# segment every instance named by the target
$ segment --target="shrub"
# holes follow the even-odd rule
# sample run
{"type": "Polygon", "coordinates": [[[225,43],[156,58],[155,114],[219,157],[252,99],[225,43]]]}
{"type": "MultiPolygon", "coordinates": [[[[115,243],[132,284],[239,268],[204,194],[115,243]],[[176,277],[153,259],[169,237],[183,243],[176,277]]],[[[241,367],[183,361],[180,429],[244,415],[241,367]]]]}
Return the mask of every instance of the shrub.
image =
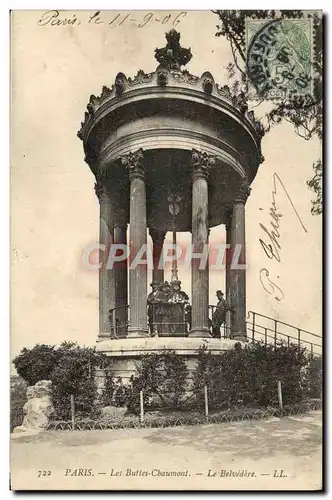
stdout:
{"type": "Polygon", "coordinates": [[[128,410],[134,413],[138,413],[140,405],[139,394],[141,390],[143,391],[144,403],[144,408],[150,408],[158,402],[161,407],[168,407],[177,408],[186,389],[188,371],[184,359],[172,351],[165,351],[163,352],[144,355],[140,361],[136,366],[136,374],[131,377],[126,398],[126,402],[128,410]]]}
{"type": "Polygon", "coordinates": [[[71,411],[71,407],[70,403],[71,395],[75,396],[75,403],[76,415],[82,417],[91,414],[95,409],[95,405],[97,398],[97,390],[95,382],[95,371],[97,367],[104,368],[108,362],[107,356],[96,352],[93,348],[79,347],[76,343],[68,342],[64,342],[57,348],[53,346],[37,345],[31,349],[24,348],[19,356],[14,359],[14,364],[19,374],[26,380],[29,385],[33,385],[41,380],[52,380],[52,399],[55,411],[56,418],[66,419],[70,417],[71,411]]]}
{"type": "Polygon", "coordinates": [[[20,377],[16,375],[12,375],[10,378],[10,405],[11,409],[18,408],[22,408],[27,400],[26,392],[27,386],[26,382],[20,377]]]}
{"type": "Polygon", "coordinates": [[[114,380],[112,374],[108,371],[106,371],[105,376],[105,385],[103,391],[102,398],[102,402],[103,406],[110,406],[112,403],[113,395],[115,387],[114,380]]]}
{"type": "Polygon", "coordinates": [[[317,399],[321,398],[323,388],[322,385],[322,359],[321,355],[316,357],[312,357],[309,362],[306,373],[306,379],[308,396],[311,398],[317,398],[317,399]]]}
{"type": "Polygon", "coordinates": [[[239,342],[234,348],[219,355],[211,355],[204,346],[199,350],[197,367],[194,374],[193,387],[196,401],[199,406],[204,406],[204,385],[207,385],[209,393],[209,406],[217,408],[229,408],[239,406],[265,407],[278,404],[277,386],[278,380],[282,382],[283,403],[288,404],[300,402],[307,396],[305,376],[305,370],[309,363],[309,359],[304,348],[299,348],[295,345],[286,346],[282,344],[276,347],[259,343],[247,345],[243,348],[239,342]]]}
{"type": "Polygon", "coordinates": [[[70,417],[70,398],[73,393],[75,400],[75,411],[77,416],[83,417],[91,414],[96,410],[97,390],[95,380],[95,371],[97,367],[103,368],[107,362],[106,356],[95,351],[95,349],[84,347],[80,347],[76,344],[66,343],[61,345],[58,350],[59,356],[59,362],[54,368],[51,374],[51,378],[54,388],[52,394],[53,403],[57,417],[65,419],[70,417]]]}
{"type": "MultiPolygon", "coordinates": [[[[114,380],[108,358],[91,348],[81,347],[74,343],[66,342],[59,347],[43,345],[37,345],[31,349],[24,349],[14,360],[14,364],[20,376],[30,385],[44,379],[53,381],[52,396],[56,417],[65,420],[70,418],[70,398],[72,393],[75,398],[76,416],[83,417],[96,413],[98,396],[95,380],[96,367],[106,370],[105,388],[102,395],[102,405],[126,406],[129,411],[135,414],[139,413],[140,403],[140,391],[143,391],[145,410],[158,407],[176,409],[184,405],[186,392],[188,388],[188,371],[184,359],[173,351],[165,351],[158,353],[144,355],[136,366],[136,373],[131,377],[129,386],[125,386],[120,377],[114,380]]],[[[295,345],[288,345],[281,344],[276,347],[259,343],[242,346],[238,342],[233,348],[219,355],[211,354],[205,346],[199,349],[197,366],[194,372],[192,384],[193,402],[196,407],[204,408],[204,386],[208,386],[209,404],[211,409],[233,408],[238,406],[257,407],[274,406],[278,404],[277,387],[278,380],[282,382],[283,403],[286,405],[300,402],[307,397],[316,398],[321,397],[322,377],[322,361],[320,357],[312,358],[306,354],[306,350],[295,345]]]]}
{"type": "Polygon", "coordinates": [[[29,386],[34,385],[41,380],[50,380],[50,375],[58,361],[58,353],[54,346],[42,344],[37,344],[31,349],[23,348],[20,354],[14,358],[13,363],[19,375],[26,381],[29,386]]]}
{"type": "Polygon", "coordinates": [[[111,372],[107,370],[105,377],[105,387],[103,393],[102,402],[103,406],[112,406],[121,407],[125,406],[127,401],[129,388],[124,385],[121,377],[114,378],[111,372]]]}

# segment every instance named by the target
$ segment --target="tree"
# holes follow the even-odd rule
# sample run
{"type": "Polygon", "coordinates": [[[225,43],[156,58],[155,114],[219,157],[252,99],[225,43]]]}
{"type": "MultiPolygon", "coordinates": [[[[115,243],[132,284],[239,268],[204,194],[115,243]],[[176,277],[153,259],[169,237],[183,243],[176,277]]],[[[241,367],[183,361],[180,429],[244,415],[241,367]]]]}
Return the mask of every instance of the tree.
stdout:
{"type": "MultiPolygon", "coordinates": [[[[306,140],[310,140],[316,136],[322,142],[322,112],[322,63],[323,55],[322,20],[319,13],[310,11],[286,10],[277,11],[273,10],[215,10],[214,12],[218,17],[221,23],[217,28],[216,36],[223,36],[230,44],[233,60],[226,68],[229,78],[232,83],[232,89],[234,93],[248,93],[248,77],[246,65],[245,18],[254,18],[272,20],[278,18],[303,18],[307,16],[312,20],[314,31],[314,57],[312,62],[313,86],[313,91],[312,95],[288,97],[284,102],[278,103],[266,114],[266,122],[265,131],[267,132],[275,125],[283,120],[292,124],[297,135],[306,140]]],[[[320,158],[313,164],[314,174],[312,179],[306,182],[308,186],[316,195],[316,199],[312,203],[311,211],[313,215],[322,214],[322,162],[320,158]]],[[[263,95],[259,104],[265,100],[263,95]]]]}
{"type": "Polygon", "coordinates": [[[27,384],[20,376],[16,375],[12,375],[10,378],[10,403],[11,409],[18,408],[22,408],[27,400],[26,392],[27,388],[27,384]]]}
{"type": "Polygon", "coordinates": [[[70,417],[70,401],[71,395],[75,395],[75,402],[76,414],[82,416],[90,415],[95,409],[97,394],[97,388],[95,382],[95,372],[97,367],[104,368],[108,362],[107,358],[104,354],[96,352],[95,348],[81,347],[74,343],[63,342],[57,351],[59,356],[58,363],[55,365],[50,377],[53,383],[52,399],[57,417],[65,419],[70,417]]]}
{"type": "Polygon", "coordinates": [[[20,354],[15,358],[13,362],[18,373],[29,385],[33,385],[42,380],[52,380],[52,398],[56,416],[65,419],[70,417],[70,396],[75,395],[75,404],[78,415],[85,415],[89,414],[94,410],[97,397],[97,390],[95,382],[95,372],[97,367],[104,369],[109,362],[106,356],[92,348],[79,346],[75,343],[71,342],[63,342],[60,347],[45,345],[36,345],[31,349],[23,348],[20,354]]]}
{"type": "Polygon", "coordinates": [[[313,164],[314,174],[313,178],[307,182],[308,187],[313,190],[316,194],[316,199],[312,201],[312,207],[311,211],[313,215],[317,215],[322,213],[322,162],[320,158],[313,164]]]}
{"type": "Polygon", "coordinates": [[[58,360],[58,353],[53,345],[37,344],[31,349],[23,348],[20,354],[14,358],[13,363],[18,373],[29,385],[33,385],[42,380],[50,380],[50,376],[58,360]]]}

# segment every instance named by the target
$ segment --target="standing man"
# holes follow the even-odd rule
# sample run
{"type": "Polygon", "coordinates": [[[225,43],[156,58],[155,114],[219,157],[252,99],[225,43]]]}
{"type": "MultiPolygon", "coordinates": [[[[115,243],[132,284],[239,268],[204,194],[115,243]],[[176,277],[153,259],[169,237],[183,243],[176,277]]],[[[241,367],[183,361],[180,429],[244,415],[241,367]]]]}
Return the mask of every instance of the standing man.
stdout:
{"type": "Polygon", "coordinates": [[[221,290],[217,290],[216,295],[218,299],[218,303],[212,317],[212,337],[221,337],[220,327],[225,323],[226,319],[226,313],[230,308],[227,302],[224,298],[224,294],[221,290]]]}

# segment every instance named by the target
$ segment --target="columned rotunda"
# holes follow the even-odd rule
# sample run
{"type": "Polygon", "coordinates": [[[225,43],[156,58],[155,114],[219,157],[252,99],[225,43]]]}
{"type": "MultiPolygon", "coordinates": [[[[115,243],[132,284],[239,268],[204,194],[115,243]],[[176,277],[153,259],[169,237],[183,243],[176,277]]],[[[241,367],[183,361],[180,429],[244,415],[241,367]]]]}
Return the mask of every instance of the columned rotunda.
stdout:
{"type": "Polygon", "coordinates": [[[184,355],[190,364],[203,341],[214,353],[233,347],[235,342],[246,340],[246,266],[233,269],[227,258],[225,294],[229,312],[219,335],[214,335],[211,323],[213,309],[209,304],[209,261],[203,267],[195,254],[203,254],[208,245],[210,228],[223,224],[226,228],[227,240],[233,255],[236,248],[240,249],[239,262],[245,264],[245,206],[252,182],[262,161],[261,146],[262,128],[248,109],[242,94],[234,97],[227,86],[218,87],[209,71],[198,77],[182,69],[192,58],[191,50],[180,46],[180,34],[173,30],[166,34],[167,46],[154,52],[159,65],[153,73],[147,74],[140,70],[133,79],[119,72],[112,87],[103,87],[100,97],[91,96],[78,137],[83,141],[85,159],[95,177],[95,189],[100,205],[100,243],[108,251],[113,243],[130,249],[128,259],[117,262],[111,270],[101,265],[99,280],[99,332],[97,348],[116,360],[119,376],[128,377],[136,359],[143,353],[171,348],[184,355]],[[191,263],[191,301],[182,289],[175,261],[171,281],[165,281],[161,263],[165,234],[172,231],[174,243],[178,232],[190,232],[193,252],[191,263]],[[134,256],[147,244],[148,231],[153,242],[152,290],[148,289],[148,270],[146,264],[133,265],[134,256]]]}

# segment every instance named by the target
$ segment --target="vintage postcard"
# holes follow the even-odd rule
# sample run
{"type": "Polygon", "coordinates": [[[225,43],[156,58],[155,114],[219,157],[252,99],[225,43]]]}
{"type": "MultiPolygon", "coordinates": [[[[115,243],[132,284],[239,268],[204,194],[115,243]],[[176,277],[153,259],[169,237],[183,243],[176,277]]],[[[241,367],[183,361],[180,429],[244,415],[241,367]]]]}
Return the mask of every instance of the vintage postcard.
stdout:
{"type": "Polygon", "coordinates": [[[11,459],[11,490],[79,490],[318,491],[322,489],[322,159],[323,13],[317,10],[118,11],[108,10],[16,10],[11,12],[11,459]]]}

